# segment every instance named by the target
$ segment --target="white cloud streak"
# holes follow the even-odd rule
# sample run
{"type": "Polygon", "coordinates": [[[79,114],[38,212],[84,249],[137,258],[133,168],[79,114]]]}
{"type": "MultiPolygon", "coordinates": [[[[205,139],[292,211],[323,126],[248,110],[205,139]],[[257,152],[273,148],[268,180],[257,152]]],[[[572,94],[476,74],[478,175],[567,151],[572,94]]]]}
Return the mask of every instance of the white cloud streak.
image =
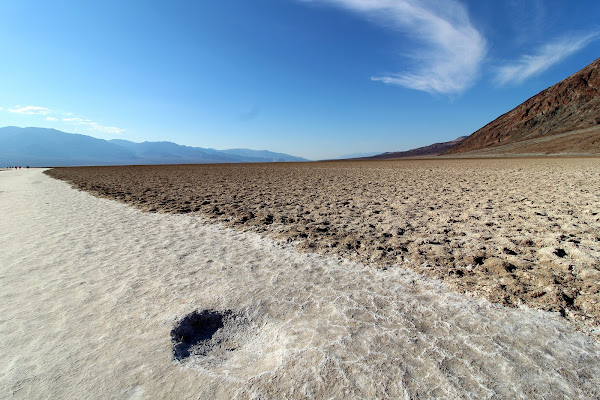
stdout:
{"type": "Polygon", "coordinates": [[[18,105],[8,111],[12,113],[25,114],[31,114],[46,115],[51,113],[52,111],[49,109],[44,107],[34,106],[25,106],[23,107],[18,105]]]}
{"type": "Polygon", "coordinates": [[[307,2],[334,5],[360,14],[377,23],[406,33],[413,38],[418,49],[407,55],[415,64],[411,71],[374,76],[372,80],[435,94],[458,94],[471,86],[478,76],[481,65],[487,53],[487,45],[485,39],[472,24],[465,6],[456,0],[437,1],[433,0],[301,0],[307,2]]]}
{"type": "MultiPolygon", "coordinates": [[[[104,126],[90,120],[77,117],[72,117],[72,113],[64,113],[55,112],[45,107],[35,106],[23,106],[17,105],[12,108],[8,109],[9,112],[19,114],[45,116],[45,121],[56,122],[63,122],[86,126],[90,129],[96,131],[109,134],[122,134],[126,132],[126,130],[121,128],[109,126],[104,126]],[[69,118],[58,118],[51,115],[52,114],[62,116],[69,116],[69,118]]],[[[0,107],[0,111],[2,111],[3,107],[0,107]]]]}
{"type": "Polygon", "coordinates": [[[88,126],[90,129],[105,133],[112,134],[121,134],[125,133],[125,129],[115,127],[103,126],[99,124],[88,119],[84,119],[76,117],[72,117],[70,118],[63,118],[62,121],[82,125],[88,126]]]}
{"type": "Polygon", "coordinates": [[[524,55],[518,60],[514,62],[498,68],[495,80],[499,85],[516,84],[520,84],[531,77],[540,74],[569,56],[582,49],[592,42],[600,37],[600,33],[595,33],[576,36],[572,35],[562,37],[539,48],[534,54],[528,55],[524,55]]]}

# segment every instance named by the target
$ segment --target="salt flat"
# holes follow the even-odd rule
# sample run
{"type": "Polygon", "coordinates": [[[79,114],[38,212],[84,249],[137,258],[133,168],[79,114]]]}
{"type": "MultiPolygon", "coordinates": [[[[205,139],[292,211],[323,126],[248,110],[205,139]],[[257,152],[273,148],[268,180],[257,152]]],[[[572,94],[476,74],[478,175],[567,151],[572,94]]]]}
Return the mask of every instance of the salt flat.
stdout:
{"type": "Polygon", "coordinates": [[[250,232],[240,232],[210,223],[196,215],[146,214],[132,207],[71,189],[67,183],[51,179],[38,170],[0,172],[0,398],[404,398],[600,398],[600,344],[576,331],[557,315],[522,307],[510,309],[450,291],[443,284],[399,267],[378,270],[332,256],[302,253],[250,232]],[[195,310],[231,311],[238,315],[238,324],[228,330],[227,345],[181,363],[174,361],[170,333],[177,321],[195,310]]]}
{"type": "Polygon", "coordinates": [[[293,243],[302,251],[337,256],[382,268],[400,264],[418,273],[442,280],[456,291],[477,294],[495,303],[511,306],[525,305],[546,311],[559,312],[573,323],[600,333],[600,196],[595,188],[600,187],[600,165],[598,158],[544,158],[465,159],[430,159],[293,163],[187,165],[57,168],[46,172],[98,196],[118,200],[147,211],[199,215],[243,231],[259,232],[281,241],[293,243]]]}

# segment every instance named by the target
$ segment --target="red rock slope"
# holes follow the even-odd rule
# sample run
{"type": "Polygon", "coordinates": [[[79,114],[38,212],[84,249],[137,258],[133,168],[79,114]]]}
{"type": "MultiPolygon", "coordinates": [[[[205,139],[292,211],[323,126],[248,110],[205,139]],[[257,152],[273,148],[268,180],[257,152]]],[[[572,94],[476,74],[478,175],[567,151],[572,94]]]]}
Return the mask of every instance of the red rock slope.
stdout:
{"type": "MultiPolygon", "coordinates": [[[[534,96],[515,108],[475,132],[459,144],[443,153],[447,155],[482,151],[493,152],[496,147],[499,152],[507,152],[501,149],[508,149],[515,146],[507,146],[518,142],[531,141],[530,152],[551,153],[575,153],[577,149],[568,148],[567,143],[574,143],[578,141],[562,141],[567,147],[551,140],[539,141],[543,137],[549,137],[568,132],[591,128],[600,126],[600,58],[583,69],[562,81],[534,96]],[[534,143],[543,143],[538,146],[534,143]]],[[[590,147],[587,152],[594,153],[600,153],[600,129],[594,129],[599,137],[591,141],[596,144],[590,147]]]]}

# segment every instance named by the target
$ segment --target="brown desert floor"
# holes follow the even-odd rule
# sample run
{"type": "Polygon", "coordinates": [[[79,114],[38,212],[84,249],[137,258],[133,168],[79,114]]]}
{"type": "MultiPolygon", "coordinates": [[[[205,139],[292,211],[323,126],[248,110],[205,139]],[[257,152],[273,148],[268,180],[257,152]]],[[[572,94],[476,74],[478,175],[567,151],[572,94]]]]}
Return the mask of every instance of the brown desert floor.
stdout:
{"type": "Polygon", "coordinates": [[[516,158],[510,159],[358,161],[299,163],[55,168],[46,172],[50,176],[70,182],[77,188],[130,204],[150,212],[197,213],[239,229],[267,233],[278,239],[296,243],[300,250],[336,255],[383,268],[399,264],[429,276],[441,279],[456,290],[484,296],[491,301],[510,306],[523,305],[560,313],[580,327],[599,327],[600,320],[600,158],[516,158]]]}

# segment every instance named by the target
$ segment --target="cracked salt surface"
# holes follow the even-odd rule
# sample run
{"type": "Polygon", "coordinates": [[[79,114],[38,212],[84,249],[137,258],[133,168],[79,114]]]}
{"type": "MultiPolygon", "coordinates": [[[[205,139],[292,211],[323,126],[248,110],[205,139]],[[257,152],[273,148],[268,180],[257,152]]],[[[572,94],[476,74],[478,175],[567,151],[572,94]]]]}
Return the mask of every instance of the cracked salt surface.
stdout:
{"type": "Polygon", "coordinates": [[[0,172],[0,362],[0,397],[5,398],[487,398],[600,398],[600,345],[575,331],[555,315],[528,309],[508,309],[451,292],[441,284],[397,267],[382,272],[340,259],[300,253],[254,234],[236,232],[191,216],[143,213],[128,206],[71,189],[67,184],[44,176],[39,170],[0,172]],[[223,312],[226,322],[217,323],[193,344],[202,348],[186,360],[176,361],[171,333],[189,315],[207,310],[223,312]],[[226,316],[237,315],[230,324],[226,316]]]}

